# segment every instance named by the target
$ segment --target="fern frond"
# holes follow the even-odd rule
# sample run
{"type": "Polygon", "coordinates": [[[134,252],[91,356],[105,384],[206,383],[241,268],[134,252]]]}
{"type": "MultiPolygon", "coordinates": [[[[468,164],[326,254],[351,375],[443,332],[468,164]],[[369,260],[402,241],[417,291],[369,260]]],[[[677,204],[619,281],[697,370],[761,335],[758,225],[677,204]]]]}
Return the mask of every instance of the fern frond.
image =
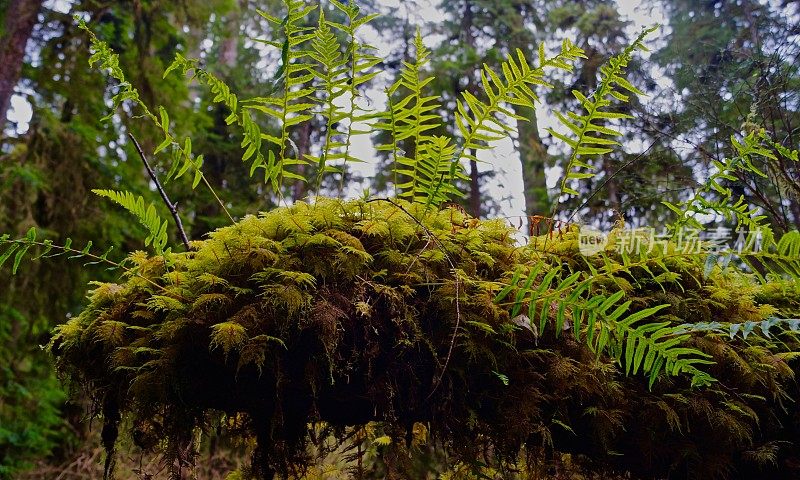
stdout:
{"type": "Polygon", "coordinates": [[[414,43],[416,59],[412,62],[403,62],[403,68],[397,81],[388,89],[387,94],[390,98],[388,111],[381,122],[375,124],[375,127],[390,131],[392,138],[392,143],[379,146],[379,150],[392,152],[395,187],[399,197],[426,204],[438,204],[449,199],[450,195],[459,193],[453,180],[457,178],[465,178],[455,154],[455,147],[447,137],[433,136],[428,133],[441,127],[441,117],[434,111],[440,107],[437,96],[425,96],[423,90],[434,78],[430,76],[423,78],[424,70],[429,62],[430,52],[424,45],[419,29],[417,30],[414,43]],[[396,102],[390,99],[399,91],[405,91],[406,95],[396,102]],[[409,151],[400,150],[401,142],[405,142],[409,151]]]}
{"type": "Polygon", "coordinates": [[[97,189],[93,189],[92,192],[99,196],[107,198],[118,204],[134,216],[148,231],[148,235],[144,241],[146,247],[152,243],[155,252],[159,255],[164,254],[164,249],[168,241],[167,230],[167,221],[162,220],[153,204],[146,205],[142,196],[137,197],[130,192],[97,189]]]}
{"type": "Polygon", "coordinates": [[[593,156],[607,154],[613,150],[609,147],[619,144],[610,137],[619,137],[622,133],[599,123],[605,121],[632,118],[628,115],[607,110],[613,99],[623,102],[628,102],[629,98],[628,94],[641,95],[644,94],[624,78],[625,71],[636,50],[646,50],[642,40],[657,27],[653,27],[643,31],[632,44],[621,53],[610,58],[608,62],[600,68],[601,80],[596,90],[588,97],[576,90],[571,91],[587,114],[580,115],[569,111],[566,116],[556,112],[559,121],[569,130],[565,133],[560,133],[550,128],[546,129],[550,134],[566,143],[571,150],[560,185],[560,195],[578,195],[580,193],[567,185],[572,180],[579,180],[593,177],[592,168],[587,159],[593,156]]]}
{"type": "Polygon", "coordinates": [[[502,139],[514,130],[507,120],[526,121],[524,117],[514,114],[507,105],[515,105],[534,108],[539,96],[530,87],[539,86],[552,86],[543,79],[546,68],[553,68],[569,71],[573,68],[570,63],[580,58],[586,58],[583,51],[568,40],[563,40],[561,52],[552,58],[546,58],[543,43],[539,50],[539,66],[535,68],[531,67],[520,50],[516,49],[516,58],[511,54],[501,65],[502,77],[485,64],[481,71],[482,89],[487,100],[481,100],[467,90],[461,94],[463,98],[458,100],[455,115],[457,126],[463,139],[458,158],[479,161],[472,152],[489,148],[487,143],[502,139]]]}
{"type": "Polygon", "coordinates": [[[339,173],[344,182],[344,172],[347,162],[364,162],[351,154],[352,139],[354,135],[367,134],[371,131],[356,130],[355,125],[369,121],[372,117],[371,110],[362,109],[358,104],[359,86],[369,81],[378,74],[372,68],[380,63],[381,59],[370,53],[375,47],[359,41],[357,35],[359,29],[373,19],[376,15],[361,16],[357,5],[353,1],[346,5],[334,0],[332,4],[348,18],[346,24],[327,20],[322,10],[314,38],[311,43],[312,52],[308,55],[319,63],[317,77],[323,82],[319,89],[323,96],[323,107],[319,114],[325,119],[325,138],[320,157],[308,155],[310,161],[317,163],[317,188],[321,185],[323,175],[330,173],[339,173]],[[344,55],[332,28],[340,31],[346,36],[347,42],[344,46],[344,55]],[[341,161],[340,166],[333,167],[329,164],[335,161],[341,161]],[[338,131],[339,125],[346,125],[346,132],[338,131]],[[343,97],[347,97],[347,103],[341,102],[343,97]]]}
{"type": "Polygon", "coordinates": [[[731,340],[740,337],[745,340],[752,334],[760,331],[763,336],[767,338],[772,338],[776,329],[786,330],[796,333],[800,333],[800,319],[793,318],[789,319],[780,318],[772,316],[765,319],[759,322],[754,321],[750,321],[738,323],[718,322],[703,322],[682,324],[676,327],[678,331],[687,333],[694,332],[708,332],[719,333],[728,336],[731,340]]]}
{"type": "Polygon", "coordinates": [[[317,163],[317,188],[321,185],[323,176],[327,173],[339,172],[336,168],[327,166],[328,162],[336,159],[333,154],[334,150],[344,145],[335,142],[336,132],[334,127],[347,118],[344,108],[337,103],[337,99],[348,92],[347,59],[341,53],[339,44],[324,15],[324,10],[320,10],[319,21],[315,34],[315,38],[311,41],[312,52],[308,55],[320,65],[316,75],[322,82],[321,89],[324,95],[322,115],[325,120],[325,137],[320,157],[308,155],[309,160],[317,163]]]}
{"type": "Polygon", "coordinates": [[[763,283],[767,283],[770,275],[778,279],[782,278],[796,281],[800,281],[800,231],[795,230],[786,232],[776,242],[770,229],[765,226],[760,226],[759,230],[749,233],[747,237],[746,246],[751,248],[746,248],[742,251],[728,254],[742,260],[759,279],[763,283]]]}
{"type": "MultiPolygon", "coordinates": [[[[409,193],[409,197],[413,196],[413,200],[428,205],[439,205],[461,194],[454,182],[447,180],[451,178],[462,178],[461,170],[455,159],[456,147],[450,138],[443,136],[434,136],[420,145],[417,155],[417,160],[414,166],[416,170],[416,188],[409,193]]],[[[401,161],[401,165],[411,166],[401,161]]],[[[398,173],[405,173],[401,169],[398,173]]],[[[400,188],[404,188],[401,183],[400,188]]]]}
{"type": "MultiPolygon", "coordinates": [[[[172,166],[166,180],[180,177],[191,168],[193,174],[192,189],[196,188],[202,181],[232,222],[234,222],[225,205],[219,198],[215,191],[202,172],[203,160],[203,155],[192,155],[190,138],[186,138],[183,142],[179,142],[170,132],[170,123],[168,113],[162,106],[158,107],[157,117],[140,98],[138,90],[128,81],[119,65],[119,57],[107,44],[99,39],[88,27],[82,19],[78,18],[80,28],[89,34],[91,46],[94,51],[89,60],[89,66],[100,64],[101,69],[108,72],[110,76],[116,80],[119,92],[112,97],[112,112],[101,120],[110,119],[116,110],[126,101],[130,101],[142,111],[144,117],[147,118],[163,132],[164,140],[156,149],[154,153],[158,153],[168,147],[172,147],[172,166]]],[[[169,66],[167,73],[172,69],[177,67],[169,66]]]]}
{"type": "Polygon", "coordinates": [[[129,268],[122,262],[117,262],[109,258],[109,254],[113,251],[113,246],[100,253],[93,250],[93,241],[88,241],[84,247],[80,249],[72,247],[73,242],[71,238],[66,238],[63,244],[56,244],[51,239],[38,240],[36,228],[31,227],[23,238],[14,239],[7,234],[0,234],[0,269],[9,259],[13,258],[12,267],[12,274],[16,274],[21,263],[27,255],[37,252],[30,260],[35,260],[65,256],[70,260],[79,259],[86,259],[85,266],[101,264],[107,266],[109,270],[114,269],[121,270],[125,276],[138,277],[158,290],[164,290],[163,286],[159,285],[149,278],[141,274],[137,268],[129,268]]]}
{"type": "Polygon", "coordinates": [[[314,28],[302,24],[317,6],[306,6],[305,2],[298,0],[283,0],[288,12],[282,21],[262,11],[257,11],[260,15],[282,31],[284,38],[283,43],[268,41],[261,42],[281,49],[281,65],[275,77],[283,84],[282,94],[277,97],[271,96],[254,98],[243,101],[243,108],[263,113],[277,120],[281,126],[280,137],[262,133],[261,138],[274,145],[278,151],[277,155],[270,151],[265,167],[265,182],[269,184],[276,193],[281,194],[280,188],[284,178],[306,181],[307,179],[288,169],[288,166],[309,163],[307,158],[299,158],[299,153],[292,144],[295,158],[288,154],[292,127],[307,121],[314,117],[312,111],[316,104],[315,94],[316,88],[309,85],[318,76],[312,64],[304,61],[317,53],[306,48],[305,44],[315,38],[314,28]]]}
{"type": "Polygon", "coordinates": [[[730,158],[726,158],[720,161],[712,160],[714,170],[710,177],[688,200],[675,204],[668,202],[661,202],[676,214],[677,218],[670,227],[676,231],[685,226],[701,230],[705,227],[695,218],[697,214],[719,214],[729,221],[735,221],[738,226],[746,226],[750,231],[769,229],[763,222],[765,215],[759,215],[759,209],[750,206],[743,195],[734,200],[734,192],[724,184],[728,181],[738,181],[738,175],[751,173],[762,177],[767,175],[755,167],[753,157],[759,156],[776,161],[776,156],[764,144],[766,138],[755,132],[751,132],[739,141],[731,135],[731,143],[738,154],[730,158]]]}
{"type": "Polygon", "coordinates": [[[575,272],[561,279],[561,267],[555,267],[543,272],[546,263],[540,262],[532,267],[525,276],[520,268],[515,272],[510,281],[495,297],[495,303],[499,304],[516,289],[510,314],[515,324],[525,326],[532,330],[535,319],[539,320],[538,334],[544,333],[548,325],[552,322],[556,338],[565,330],[572,329],[577,340],[583,336],[588,347],[598,355],[608,355],[616,360],[628,376],[641,372],[648,375],[651,387],[662,372],[672,375],[686,374],[692,377],[692,385],[708,385],[714,381],[713,377],[699,369],[698,365],[712,364],[707,355],[699,350],[683,345],[690,337],[683,326],[670,326],[669,322],[642,322],[670,305],[659,305],[627,315],[631,301],[617,305],[625,294],[621,290],[611,295],[590,295],[590,289],[594,281],[593,275],[580,280],[581,272],[575,272]],[[525,305],[529,305],[527,315],[519,315],[525,305]]]}
{"type": "MultiPolygon", "coordinates": [[[[237,124],[241,127],[243,132],[241,146],[244,151],[242,155],[242,162],[251,162],[249,174],[252,178],[258,169],[264,168],[265,162],[264,154],[261,150],[263,135],[259,126],[252,118],[248,110],[241,108],[237,95],[231,92],[230,87],[218,77],[204,69],[199,67],[197,60],[184,58],[180,53],[177,53],[172,63],[164,72],[165,78],[172,70],[178,70],[185,76],[190,75],[190,79],[196,79],[206,84],[214,95],[212,102],[223,104],[231,113],[224,119],[227,125],[237,124]]],[[[171,172],[175,175],[178,163],[174,163],[171,172]]],[[[167,147],[170,143],[163,143],[159,148],[167,147]]],[[[165,133],[169,132],[167,127],[165,133]]]]}

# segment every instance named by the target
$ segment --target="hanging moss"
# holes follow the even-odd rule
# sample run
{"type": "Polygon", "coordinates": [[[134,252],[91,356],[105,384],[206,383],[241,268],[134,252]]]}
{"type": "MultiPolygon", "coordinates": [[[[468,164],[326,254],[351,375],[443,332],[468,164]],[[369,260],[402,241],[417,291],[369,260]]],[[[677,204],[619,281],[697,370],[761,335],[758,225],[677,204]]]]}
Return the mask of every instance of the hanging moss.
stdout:
{"type": "MultiPolygon", "coordinates": [[[[345,427],[377,422],[401,445],[418,421],[427,424],[431,437],[462,461],[516,462],[523,447],[529,452],[562,452],[584,455],[598,471],[630,472],[640,478],[711,478],[715,476],[797,478],[799,453],[790,441],[800,433],[800,423],[793,400],[798,398],[791,355],[779,353],[754,334],[745,341],[724,339],[713,333],[695,333],[686,343],[714,357],[707,372],[719,381],[706,388],[693,388],[686,377],[662,375],[651,390],[644,375],[628,375],[611,359],[595,353],[565,324],[557,337],[550,326],[542,330],[511,317],[510,308],[494,298],[518,266],[544,262],[546,270],[562,266],[565,272],[590,271],[595,260],[579,255],[574,230],[552,235],[524,248],[514,242],[514,231],[501,221],[474,221],[455,208],[426,211],[422,206],[384,200],[343,202],[320,198],[313,206],[304,203],[245,218],[194,243],[191,252],[151,257],[139,251],[127,259],[132,273],[117,284],[95,284],[84,312],[58,328],[50,347],[61,375],[88,391],[106,420],[102,441],[111,454],[121,421],[139,447],[160,447],[168,457],[187,456],[198,429],[225,422],[228,435],[257,438],[253,469],[259,477],[298,474],[308,462],[309,426],[322,421],[343,439],[345,427]]],[[[667,303],[658,320],[677,324],[715,321],[744,322],[777,313],[796,315],[800,308],[797,284],[756,285],[745,274],[716,272],[706,279],[699,260],[675,259],[668,264],[672,274],[655,280],[630,268],[595,284],[595,289],[624,290],[636,310],[667,303]]],[[[781,351],[798,350],[796,335],[786,332],[781,335],[781,351]]]]}

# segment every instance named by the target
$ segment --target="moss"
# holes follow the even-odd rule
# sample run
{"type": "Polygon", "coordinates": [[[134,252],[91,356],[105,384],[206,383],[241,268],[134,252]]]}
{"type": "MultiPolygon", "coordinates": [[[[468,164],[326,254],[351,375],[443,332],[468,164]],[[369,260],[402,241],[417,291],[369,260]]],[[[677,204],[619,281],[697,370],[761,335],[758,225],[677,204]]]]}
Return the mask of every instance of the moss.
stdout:
{"type": "MultiPolygon", "coordinates": [[[[104,443],[110,451],[121,415],[132,425],[158,424],[159,444],[168,456],[184,455],[196,429],[219,423],[221,417],[246,419],[228,435],[257,438],[253,469],[260,477],[295,474],[308,464],[309,426],[323,422],[344,441],[345,427],[380,421],[397,442],[419,422],[427,424],[431,436],[461,461],[517,462],[521,450],[583,455],[600,471],[614,470],[642,477],[709,478],[721,472],[753,473],[764,467],[775,478],[790,478],[797,473],[784,464],[799,455],[796,447],[783,442],[799,434],[797,417],[786,406],[799,395],[793,377],[798,368],[752,337],[748,344],[698,332],[687,341],[716,359],[710,371],[720,382],[707,389],[692,388],[684,377],[664,377],[650,390],[643,376],[625,376],[611,360],[595,354],[567,328],[560,336],[512,321],[509,308],[493,301],[501,284],[520,266],[545,261],[548,269],[566,265],[565,271],[591,271],[593,259],[578,255],[575,231],[540,239],[523,249],[514,243],[512,229],[498,221],[469,221],[456,208],[432,211],[397,201],[342,202],[320,198],[315,205],[300,204],[245,218],[194,243],[190,252],[160,257],[131,254],[134,274],[117,284],[96,285],[82,314],[56,330],[51,347],[61,374],[90,392],[106,421],[104,443]],[[774,458],[748,454],[775,442],[779,445],[774,458]]],[[[686,259],[670,263],[671,275],[656,280],[626,268],[594,288],[614,290],[622,285],[636,308],[671,303],[660,318],[677,324],[700,321],[746,321],[768,313],[797,312],[797,287],[757,286],[743,274],[702,276],[702,265],[686,259]],[[736,287],[745,294],[727,294],[736,287]]],[[[796,350],[797,339],[787,334],[783,347],[796,350]]]]}

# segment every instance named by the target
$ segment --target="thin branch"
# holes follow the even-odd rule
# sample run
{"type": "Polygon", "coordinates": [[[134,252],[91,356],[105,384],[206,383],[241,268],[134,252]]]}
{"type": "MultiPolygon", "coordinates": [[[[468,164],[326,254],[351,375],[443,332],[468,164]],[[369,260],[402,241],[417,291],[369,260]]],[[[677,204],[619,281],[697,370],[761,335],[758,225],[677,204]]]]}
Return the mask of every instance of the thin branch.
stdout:
{"type": "Polygon", "coordinates": [[[129,132],[128,135],[136,149],[150,177],[155,184],[160,195],[163,201],[166,205],[174,219],[182,242],[187,250],[190,250],[189,240],[186,234],[177,210],[177,205],[170,201],[165,190],[159,181],[154,171],[151,167],[141,147],[133,134],[129,132]]]}
{"type": "Polygon", "coordinates": [[[388,198],[376,198],[365,201],[367,203],[378,202],[380,201],[390,203],[404,213],[426,232],[429,243],[432,239],[443,253],[455,277],[454,288],[455,286],[455,300],[456,320],[445,360],[441,370],[433,379],[433,386],[425,401],[429,400],[437,390],[446,372],[448,366],[451,359],[461,322],[460,298],[460,279],[456,267],[445,246],[435,234],[417,218],[401,205],[388,198]]]}

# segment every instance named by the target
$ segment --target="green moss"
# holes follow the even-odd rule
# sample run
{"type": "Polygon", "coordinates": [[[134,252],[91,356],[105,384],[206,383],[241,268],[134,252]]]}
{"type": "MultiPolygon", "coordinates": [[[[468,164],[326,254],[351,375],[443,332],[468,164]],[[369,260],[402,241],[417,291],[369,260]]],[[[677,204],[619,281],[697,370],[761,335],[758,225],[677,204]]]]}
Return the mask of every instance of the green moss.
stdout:
{"type": "MultiPolygon", "coordinates": [[[[691,388],[688,378],[663,376],[651,391],[642,375],[625,376],[612,359],[597,354],[565,324],[558,333],[552,326],[560,312],[577,308],[560,300],[545,310],[545,329],[511,318],[511,307],[494,301],[499,290],[519,267],[541,266],[539,280],[550,270],[563,280],[570,273],[600,268],[577,252],[576,231],[569,230],[520,248],[513,240],[513,230],[500,221],[472,221],[457,210],[426,211],[422,206],[381,200],[344,202],[320,198],[314,206],[302,203],[244,219],[210,234],[208,240],[193,242],[193,251],[161,257],[131,254],[132,274],[117,284],[97,284],[82,315],[59,327],[50,346],[62,375],[90,392],[106,419],[106,448],[114,444],[119,411],[133,425],[157,423],[163,451],[174,458],[185,454],[195,429],[217,424],[222,417],[243,419],[226,434],[258,440],[253,462],[260,477],[296,472],[307,464],[308,426],[323,421],[342,439],[345,427],[380,421],[398,440],[418,422],[426,422],[431,435],[462,461],[517,461],[522,447],[588,455],[598,469],[612,469],[646,477],[664,476],[678,468],[699,478],[725,467],[747,472],[797,454],[796,446],[779,448],[774,459],[758,462],[746,453],[798,433],[798,419],[779,406],[799,397],[790,360],[759,339],[728,341],[714,333],[693,333],[685,343],[714,357],[709,372],[719,381],[711,388],[691,388]]],[[[761,316],[797,312],[797,286],[757,285],[742,273],[703,275],[700,260],[676,259],[658,281],[634,268],[621,268],[594,283],[595,294],[623,287],[635,311],[668,302],[656,320],[676,325],[704,321],[745,322],[761,316]]],[[[784,351],[797,350],[797,338],[790,332],[780,333],[784,351]]]]}

